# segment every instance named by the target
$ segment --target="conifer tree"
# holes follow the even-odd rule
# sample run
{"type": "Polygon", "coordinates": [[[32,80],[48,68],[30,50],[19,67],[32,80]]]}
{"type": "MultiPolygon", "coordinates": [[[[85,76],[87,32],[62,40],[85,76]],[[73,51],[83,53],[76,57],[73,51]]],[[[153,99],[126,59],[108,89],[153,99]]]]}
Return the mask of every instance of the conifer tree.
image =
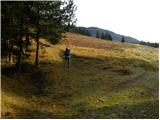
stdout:
{"type": "Polygon", "coordinates": [[[125,41],[125,37],[123,35],[121,42],[124,43],[125,41]]]}
{"type": "Polygon", "coordinates": [[[104,33],[102,31],[101,35],[101,39],[105,39],[104,33]]]}
{"type": "Polygon", "coordinates": [[[96,38],[100,38],[99,31],[97,30],[96,34],[96,38]]]}

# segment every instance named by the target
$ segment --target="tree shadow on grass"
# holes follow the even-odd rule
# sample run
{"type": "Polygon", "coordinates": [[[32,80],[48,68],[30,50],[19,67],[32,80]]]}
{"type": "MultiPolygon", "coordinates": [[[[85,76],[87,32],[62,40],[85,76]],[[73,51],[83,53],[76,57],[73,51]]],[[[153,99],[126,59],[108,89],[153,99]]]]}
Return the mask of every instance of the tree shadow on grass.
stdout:
{"type": "Polygon", "coordinates": [[[20,73],[15,72],[15,66],[11,66],[2,68],[2,76],[5,76],[3,77],[2,78],[2,91],[6,91],[7,92],[16,94],[22,96],[30,96],[34,95],[39,96],[43,96],[47,95],[47,93],[46,88],[51,85],[54,84],[54,81],[48,80],[46,76],[47,74],[46,72],[41,69],[40,69],[34,65],[33,65],[29,63],[24,63],[20,73]]]}
{"type": "MultiPolygon", "coordinates": [[[[68,80],[68,77],[64,78],[63,77],[59,72],[61,71],[63,73],[65,69],[59,68],[63,70],[58,71],[58,75],[57,73],[57,69],[59,69],[55,67],[62,67],[61,63],[56,61],[50,62],[51,61],[46,61],[38,67],[36,67],[33,65],[28,63],[24,64],[23,65],[23,72],[22,70],[21,74],[15,73],[11,73],[7,71],[12,69],[10,68],[12,67],[6,67],[2,69],[2,91],[5,91],[3,92],[14,94],[18,96],[29,97],[35,96],[38,97],[47,97],[59,100],[62,99],[64,99],[72,96],[73,92],[72,87],[72,82],[70,86],[70,80],[68,80]],[[56,77],[59,76],[59,78],[56,77]],[[53,74],[53,78],[52,76],[53,74]]],[[[66,66],[66,70],[68,69],[66,66]]]]}

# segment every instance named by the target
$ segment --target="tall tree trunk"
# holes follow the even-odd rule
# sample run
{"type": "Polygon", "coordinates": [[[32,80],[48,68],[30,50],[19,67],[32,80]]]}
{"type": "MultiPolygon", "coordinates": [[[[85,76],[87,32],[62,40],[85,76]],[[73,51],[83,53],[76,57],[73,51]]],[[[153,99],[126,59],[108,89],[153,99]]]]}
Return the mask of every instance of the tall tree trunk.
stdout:
{"type": "Polygon", "coordinates": [[[37,32],[36,40],[37,44],[36,49],[36,63],[35,61],[36,65],[37,66],[38,66],[39,60],[38,61],[39,48],[39,29],[37,32]]]}
{"type": "Polygon", "coordinates": [[[26,39],[27,45],[28,45],[30,41],[29,40],[29,34],[28,29],[28,25],[26,25],[26,39]]]}
{"type": "Polygon", "coordinates": [[[38,55],[39,53],[39,36],[40,32],[39,25],[39,6],[37,6],[37,16],[38,14],[37,19],[37,33],[36,40],[37,44],[36,49],[36,60],[35,63],[37,67],[39,63],[38,55]]]}
{"type": "Polygon", "coordinates": [[[12,55],[13,45],[13,41],[11,39],[11,43],[9,53],[9,64],[11,64],[12,60],[12,55]]]}
{"type": "Polygon", "coordinates": [[[23,48],[22,43],[22,41],[23,43],[22,38],[23,24],[22,20],[21,23],[20,27],[19,40],[19,51],[18,58],[17,67],[19,74],[21,72],[21,68],[22,58],[22,52],[23,48]]]}
{"type": "Polygon", "coordinates": [[[28,26],[26,28],[26,50],[28,51],[29,50],[29,46],[30,42],[29,37],[28,26]]]}
{"type": "Polygon", "coordinates": [[[9,40],[7,38],[6,43],[6,63],[8,63],[8,59],[9,47],[9,40]]]}
{"type": "Polygon", "coordinates": [[[5,48],[4,47],[5,50],[6,62],[7,64],[8,62],[8,53],[9,49],[8,51],[9,47],[9,40],[7,32],[6,32],[5,36],[6,34],[5,40],[5,44],[4,42],[5,48]]]}

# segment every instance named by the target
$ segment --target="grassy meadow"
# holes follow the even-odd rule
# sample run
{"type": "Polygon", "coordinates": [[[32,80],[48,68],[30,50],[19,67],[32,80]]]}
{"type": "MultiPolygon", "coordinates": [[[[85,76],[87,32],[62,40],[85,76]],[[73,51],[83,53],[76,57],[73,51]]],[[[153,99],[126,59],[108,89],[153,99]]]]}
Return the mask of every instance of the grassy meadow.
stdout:
{"type": "Polygon", "coordinates": [[[141,45],[108,41],[72,33],[66,33],[64,38],[58,44],[54,45],[45,39],[41,38],[40,41],[40,52],[39,59],[40,64],[38,67],[34,67],[35,55],[35,44],[34,40],[29,48],[29,52],[31,52],[31,56],[28,56],[28,59],[24,61],[22,68],[23,70],[22,74],[17,74],[12,71],[7,71],[10,66],[2,65],[1,84],[1,117],[4,118],[75,118],[118,118],[159,118],[159,65],[159,52],[158,54],[159,49],[141,45]],[[66,47],[71,48],[71,65],[69,69],[67,67],[64,63],[63,53],[66,47]]]}

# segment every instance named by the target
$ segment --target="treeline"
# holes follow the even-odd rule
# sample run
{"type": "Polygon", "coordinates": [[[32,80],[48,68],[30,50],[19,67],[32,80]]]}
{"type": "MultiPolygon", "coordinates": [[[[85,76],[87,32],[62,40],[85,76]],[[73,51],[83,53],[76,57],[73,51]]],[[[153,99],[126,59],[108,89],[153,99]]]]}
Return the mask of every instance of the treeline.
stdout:
{"type": "Polygon", "coordinates": [[[53,42],[57,42],[62,36],[62,32],[63,33],[72,26],[73,26],[76,21],[74,13],[75,9],[76,11],[76,7],[74,4],[72,0],[65,0],[61,1],[2,1],[1,4],[1,36],[1,53],[2,57],[6,58],[7,63],[11,64],[12,55],[16,56],[16,68],[19,73],[21,70],[23,60],[25,56],[24,50],[25,51],[27,51],[27,49],[31,42],[31,38],[32,38],[36,41],[35,60],[35,65],[38,65],[39,61],[38,57],[39,55],[39,38],[42,37],[46,37],[53,41],[53,42]]]}
{"type": "Polygon", "coordinates": [[[112,42],[112,37],[110,33],[108,32],[103,33],[102,31],[101,35],[99,31],[97,31],[96,34],[96,38],[106,39],[107,40],[111,40],[112,42]]]}
{"type": "MultiPolygon", "coordinates": [[[[69,32],[77,33],[80,34],[88,36],[92,36],[92,35],[88,29],[84,27],[72,27],[69,32]]],[[[111,40],[112,42],[112,37],[110,33],[108,32],[103,33],[102,31],[101,34],[98,30],[96,33],[96,38],[105,39],[107,40],[111,40]]]]}
{"type": "Polygon", "coordinates": [[[72,32],[84,35],[89,36],[91,36],[90,32],[88,32],[90,31],[86,29],[88,28],[82,27],[72,27],[70,30],[70,32],[72,32]]]}
{"type": "Polygon", "coordinates": [[[140,41],[139,44],[144,45],[151,46],[152,47],[159,48],[159,43],[153,43],[142,41],[140,41]]]}

